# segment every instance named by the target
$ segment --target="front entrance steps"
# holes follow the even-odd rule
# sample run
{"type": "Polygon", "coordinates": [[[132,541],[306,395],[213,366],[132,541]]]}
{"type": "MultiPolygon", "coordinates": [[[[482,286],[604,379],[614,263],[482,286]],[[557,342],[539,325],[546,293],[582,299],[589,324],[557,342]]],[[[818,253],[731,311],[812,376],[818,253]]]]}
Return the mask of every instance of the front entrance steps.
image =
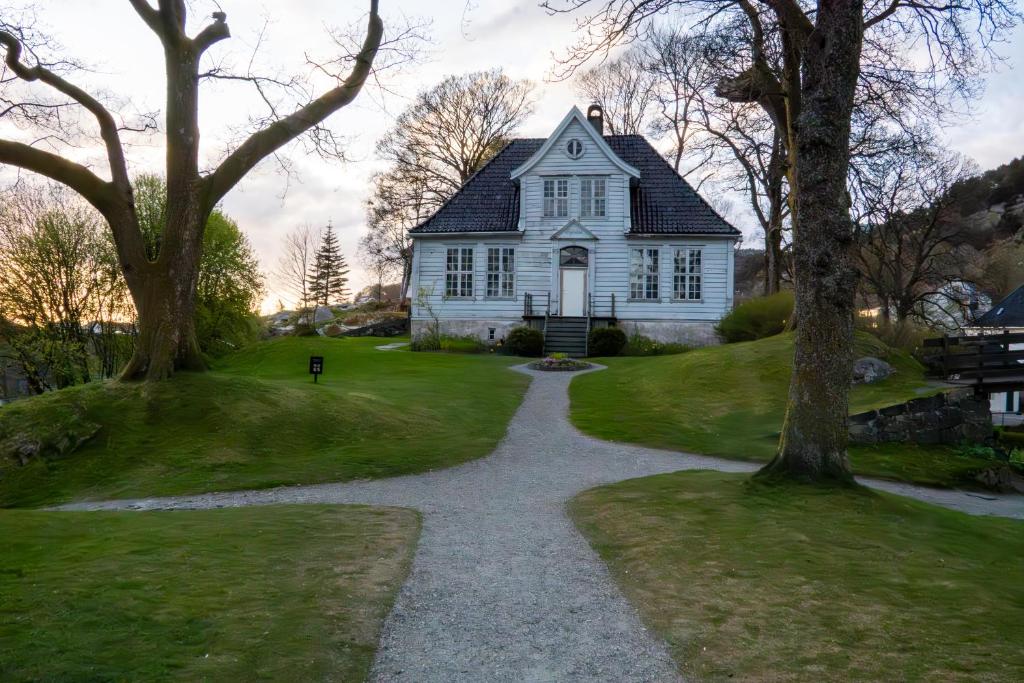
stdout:
{"type": "Polygon", "coordinates": [[[545,354],[558,353],[564,353],[571,357],[585,357],[587,352],[587,333],[588,323],[586,317],[550,317],[547,321],[544,350],[545,354]]]}

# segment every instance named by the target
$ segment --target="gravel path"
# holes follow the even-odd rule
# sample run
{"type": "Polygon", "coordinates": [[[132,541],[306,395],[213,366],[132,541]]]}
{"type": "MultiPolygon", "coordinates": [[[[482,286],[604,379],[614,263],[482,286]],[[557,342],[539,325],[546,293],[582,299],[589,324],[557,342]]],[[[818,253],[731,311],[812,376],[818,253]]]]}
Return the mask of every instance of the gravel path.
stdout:
{"type": "MultiPolygon", "coordinates": [[[[534,377],[525,399],[510,424],[505,438],[491,456],[454,468],[419,475],[380,480],[177,497],[74,504],[63,509],[137,509],[198,508],[283,503],[360,503],[413,507],[423,512],[423,531],[410,575],[386,621],[371,679],[378,681],[674,681],[679,679],[664,643],[648,632],[614,584],[604,565],[567,518],[564,504],[577,493],[601,484],[687,468],[743,472],[757,469],[753,464],[605,442],[581,435],[567,420],[570,373],[544,373],[518,368],[534,377]]],[[[868,485],[976,514],[994,514],[1024,518],[1024,496],[985,496],[862,479],[868,485]]]]}

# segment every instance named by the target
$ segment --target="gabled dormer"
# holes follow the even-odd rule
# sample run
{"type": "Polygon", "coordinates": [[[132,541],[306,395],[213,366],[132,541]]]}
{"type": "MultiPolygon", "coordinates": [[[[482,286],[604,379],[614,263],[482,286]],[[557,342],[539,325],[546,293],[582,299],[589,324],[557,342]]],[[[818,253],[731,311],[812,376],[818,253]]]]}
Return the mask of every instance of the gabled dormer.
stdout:
{"type": "Polygon", "coordinates": [[[609,162],[621,172],[632,178],[640,178],[640,171],[620,158],[611,148],[603,138],[603,115],[599,107],[592,106],[590,118],[584,116],[578,107],[574,106],[545,141],[539,150],[524,163],[512,171],[511,178],[517,179],[535,169],[545,161],[554,162],[548,164],[549,168],[563,168],[568,172],[574,169],[585,169],[598,161],[598,156],[609,162]]]}

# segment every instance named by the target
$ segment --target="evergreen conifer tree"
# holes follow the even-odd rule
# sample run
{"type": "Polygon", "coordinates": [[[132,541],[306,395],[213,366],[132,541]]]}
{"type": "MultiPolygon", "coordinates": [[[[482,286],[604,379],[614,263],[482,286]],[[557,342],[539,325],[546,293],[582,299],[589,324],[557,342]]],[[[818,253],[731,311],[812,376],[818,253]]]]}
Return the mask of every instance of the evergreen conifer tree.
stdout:
{"type": "Polygon", "coordinates": [[[309,290],[315,304],[326,306],[339,303],[348,295],[347,282],[348,266],[340,250],[333,226],[329,223],[322,239],[321,244],[316,253],[312,267],[308,276],[309,290]]]}

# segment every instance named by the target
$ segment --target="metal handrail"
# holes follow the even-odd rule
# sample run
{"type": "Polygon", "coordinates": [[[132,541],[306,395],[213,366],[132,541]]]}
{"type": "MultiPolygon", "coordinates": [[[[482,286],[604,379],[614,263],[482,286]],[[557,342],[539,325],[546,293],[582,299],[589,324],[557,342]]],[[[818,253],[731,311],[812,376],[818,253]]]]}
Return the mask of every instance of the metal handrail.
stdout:
{"type": "Polygon", "coordinates": [[[543,328],[543,335],[542,354],[546,352],[547,331],[548,323],[550,316],[550,290],[547,293],[547,298],[543,328]]]}
{"type": "Polygon", "coordinates": [[[593,294],[588,292],[588,297],[586,313],[586,326],[584,342],[585,356],[589,356],[589,335],[591,330],[592,318],[594,307],[594,298],[593,294]]]}

